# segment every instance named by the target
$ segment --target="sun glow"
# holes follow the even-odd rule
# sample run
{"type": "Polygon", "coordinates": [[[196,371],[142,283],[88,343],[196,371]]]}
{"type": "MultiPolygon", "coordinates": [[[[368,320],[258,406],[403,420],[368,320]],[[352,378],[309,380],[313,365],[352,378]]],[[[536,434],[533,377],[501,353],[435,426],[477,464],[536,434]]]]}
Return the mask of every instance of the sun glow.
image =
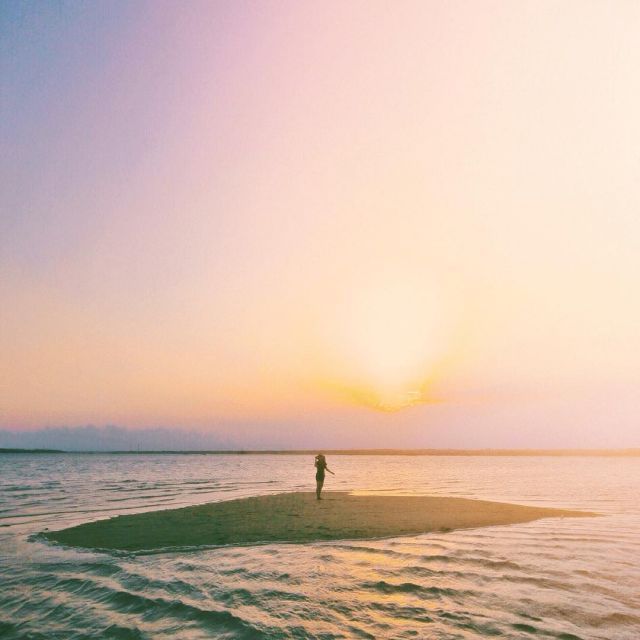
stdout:
{"type": "Polygon", "coordinates": [[[444,321],[444,310],[435,289],[426,285],[397,277],[383,279],[372,285],[356,287],[339,307],[337,315],[340,319],[332,328],[330,338],[330,371],[327,386],[359,404],[385,411],[393,411],[424,402],[433,401],[430,386],[445,355],[449,342],[444,321]]]}

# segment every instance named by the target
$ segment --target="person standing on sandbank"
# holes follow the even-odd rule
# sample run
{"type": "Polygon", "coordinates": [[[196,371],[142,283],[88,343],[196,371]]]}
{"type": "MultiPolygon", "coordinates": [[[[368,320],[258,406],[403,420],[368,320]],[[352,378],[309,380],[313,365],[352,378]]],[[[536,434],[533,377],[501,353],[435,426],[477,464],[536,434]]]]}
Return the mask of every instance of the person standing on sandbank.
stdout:
{"type": "Polygon", "coordinates": [[[319,454],[315,456],[316,478],[316,494],[317,500],[321,500],[321,493],[325,477],[325,470],[334,475],[335,475],[328,467],[325,456],[323,454],[319,454]]]}

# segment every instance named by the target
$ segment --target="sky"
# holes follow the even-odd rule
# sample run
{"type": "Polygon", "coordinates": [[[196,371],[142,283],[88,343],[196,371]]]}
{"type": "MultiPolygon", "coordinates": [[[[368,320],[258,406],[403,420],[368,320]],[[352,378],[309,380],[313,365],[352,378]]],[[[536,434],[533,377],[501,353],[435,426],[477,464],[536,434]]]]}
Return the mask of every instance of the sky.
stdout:
{"type": "Polygon", "coordinates": [[[640,443],[640,73],[640,4],[634,1],[334,2],[113,1],[107,2],[2,2],[0,14],[0,430],[16,434],[90,425],[204,434],[212,441],[243,447],[634,447],[640,443]]]}

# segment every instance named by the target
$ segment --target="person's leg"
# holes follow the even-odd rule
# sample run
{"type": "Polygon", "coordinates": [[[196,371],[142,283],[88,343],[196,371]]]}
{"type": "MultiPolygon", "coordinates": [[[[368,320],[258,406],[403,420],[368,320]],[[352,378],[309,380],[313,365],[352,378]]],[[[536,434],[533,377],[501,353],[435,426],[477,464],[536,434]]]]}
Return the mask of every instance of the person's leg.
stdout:
{"type": "Polygon", "coordinates": [[[324,480],[322,479],[317,479],[316,484],[317,484],[316,491],[316,495],[318,501],[322,498],[320,496],[323,485],[324,480]]]}

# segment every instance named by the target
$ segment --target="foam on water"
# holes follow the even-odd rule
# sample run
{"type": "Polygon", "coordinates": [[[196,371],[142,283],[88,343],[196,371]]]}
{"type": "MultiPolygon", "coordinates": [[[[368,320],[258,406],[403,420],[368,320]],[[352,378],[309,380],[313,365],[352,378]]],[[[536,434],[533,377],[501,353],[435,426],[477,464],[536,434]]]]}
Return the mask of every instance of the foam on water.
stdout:
{"type": "Polygon", "coordinates": [[[474,638],[478,637],[637,640],[640,630],[640,459],[574,458],[335,457],[330,465],[338,475],[327,480],[328,489],[455,496],[598,511],[603,517],[541,520],[531,523],[372,541],[202,549],[146,555],[117,555],[67,549],[40,543],[34,534],[108,516],[283,491],[308,490],[314,486],[313,458],[300,456],[48,455],[0,455],[0,637],[9,639],[152,638],[474,638]]]}

